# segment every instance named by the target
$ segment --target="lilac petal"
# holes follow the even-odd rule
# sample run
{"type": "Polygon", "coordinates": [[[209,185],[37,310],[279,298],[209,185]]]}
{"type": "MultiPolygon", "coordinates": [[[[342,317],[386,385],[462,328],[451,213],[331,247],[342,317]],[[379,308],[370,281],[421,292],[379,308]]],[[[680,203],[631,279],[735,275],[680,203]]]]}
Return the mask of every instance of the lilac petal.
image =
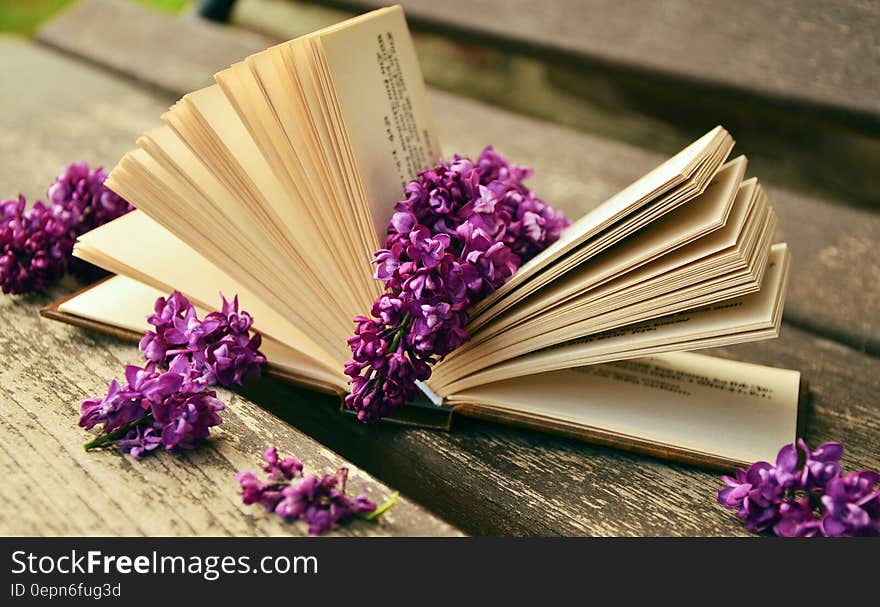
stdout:
{"type": "Polygon", "coordinates": [[[796,448],[794,444],[788,444],[781,448],[777,456],[776,467],[789,471],[793,470],[797,465],[798,457],[796,448]]]}
{"type": "Polygon", "coordinates": [[[821,458],[825,461],[837,461],[841,459],[844,451],[842,444],[837,442],[826,442],[819,446],[816,452],[821,454],[821,458]]]}
{"type": "Polygon", "coordinates": [[[163,334],[163,338],[169,343],[177,345],[188,343],[188,336],[186,332],[176,328],[168,328],[163,334]]]}

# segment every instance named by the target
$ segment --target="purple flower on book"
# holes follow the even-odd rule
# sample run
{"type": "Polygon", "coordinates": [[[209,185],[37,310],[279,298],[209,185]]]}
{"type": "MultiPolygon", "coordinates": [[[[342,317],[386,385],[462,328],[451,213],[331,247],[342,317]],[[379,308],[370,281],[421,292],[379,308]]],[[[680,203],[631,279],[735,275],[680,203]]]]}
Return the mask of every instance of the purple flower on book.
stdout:
{"type": "MultiPolygon", "coordinates": [[[[190,449],[209,436],[211,428],[223,422],[219,414],[225,407],[214,391],[208,389],[211,385],[238,386],[247,378],[258,376],[265,357],[258,349],[261,342],[259,334],[249,335],[254,320],[246,311],[240,311],[237,296],[231,302],[224,299],[220,311],[210,313],[200,321],[195,307],[176,290],[167,298],[161,297],[156,301],[153,313],[146,319],[156,330],[146,332],[140,343],[147,364],[143,367],[126,366],[125,385],[113,379],[105,396],[83,400],[80,425],[88,429],[101,425],[101,434],[86,445],[87,449],[116,445],[136,458],[161,446],[165,449],[190,449]]],[[[284,460],[273,465],[284,475],[296,467],[296,462],[284,460]]]]}
{"type": "Polygon", "coordinates": [[[424,172],[404,187],[404,199],[396,204],[383,249],[375,252],[375,277],[385,283],[386,291],[372,307],[373,320],[358,316],[354,336],[348,340],[353,354],[344,371],[350,378],[351,392],[346,399],[346,406],[357,411],[359,419],[367,423],[388,415],[417,393],[413,381],[428,379],[431,365],[469,339],[466,329],[468,309],[504,284],[522,264],[555,241],[569,224],[563,214],[551,208],[521,182],[532,174],[530,169],[512,165],[501,155],[488,146],[475,161],[458,156],[424,172]]]}
{"type": "Polygon", "coordinates": [[[417,226],[410,231],[408,236],[410,243],[406,249],[407,256],[413,261],[426,269],[434,268],[442,262],[445,256],[446,249],[450,247],[451,241],[449,235],[445,234],[439,234],[435,237],[431,237],[429,230],[423,226],[417,226]]]}
{"type": "Polygon", "coordinates": [[[725,487],[718,492],[717,499],[720,505],[737,511],[736,516],[744,521],[746,528],[754,532],[769,532],[788,537],[880,535],[880,474],[870,471],[852,472],[842,476],[839,461],[843,453],[842,444],[833,442],[825,443],[813,452],[801,438],[798,443],[804,459],[799,465],[798,449],[792,443],[781,448],[774,466],[766,462],[757,462],[745,469],[738,469],[734,477],[724,476],[725,487]]]}
{"type": "Polygon", "coordinates": [[[328,474],[320,477],[314,474],[302,475],[302,464],[295,458],[279,458],[276,447],[271,445],[263,454],[263,470],[268,476],[268,482],[261,481],[255,472],[249,471],[240,472],[236,478],[241,489],[242,500],[245,505],[258,504],[287,520],[301,520],[307,524],[309,533],[317,535],[336,528],[341,523],[356,516],[373,520],[389,509],[397,498],[396,492],[383,506],[378,506],[363,493],[353,497],[346,495],[348,468],[341,467],[333,474],[328,474]]]}

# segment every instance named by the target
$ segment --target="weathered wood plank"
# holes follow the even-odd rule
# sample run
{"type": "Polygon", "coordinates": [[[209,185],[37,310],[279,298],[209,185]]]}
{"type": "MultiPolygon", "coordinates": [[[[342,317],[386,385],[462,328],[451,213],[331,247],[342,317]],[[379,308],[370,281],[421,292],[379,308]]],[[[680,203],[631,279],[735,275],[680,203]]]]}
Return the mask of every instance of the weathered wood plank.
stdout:
{"type": "MultiPolygon", "coordinates": [[[[870,254],[880,237],[880,218],[877,214],[771,187],[767,190],[780,218],[779,238],[789,242],[795,258],[786,311],[786,319],[862,350],[880,354],[880,259],[870,254]]],[[[505,111],[451,94],[431,91],[431,99],[446,152],[474,153],[490,142],[513,160],[536,167],[535,187],[542,197],[577,217],[665,159],[659,154],[505,111]]],[[[103,65],[111,54],[113,68],[135,70],[140,79],[181,95],[201,85],[205,77],[218,67],[217,62],[203,53],[188,54],[164,43],[131,36],[135,43],[115,47],[100,37],[79,38],[82,13],[67,13],[41,32],[39,39],[103,65]],[[180,74],[189,74],[188,84],[177,77],[169,78],[163,65],[177,62],[180,74]]],[[[100,14],[87,13],[91,21],[84,27],[121,31],[132,28],[130,10],[146,10],[128,6],[121,11],[103,0],[89,0],[105,7],[100,14]]],[[[231,55],[245,50],[238,38],[240,30],[226,28],[203,43],[215,49],[227,44],[231,55]]],[[[192,27],[190,23],[164,16],[168,29],[192,27]]],[[[198,28],[187,32],[192,41],[201,34],[198,28]]]]}
{"type": "MultiPolygon", "coordinates": [[[[81,447],[90,434],[77,427],[79,401],[86,397],[103,393],[112,377],[120,377],[124,364],[138,364],[139,354],[129,343],[96,335],[38,317],[37,309],[73,286],[66,283],[47,295],[22,298],[0,297],[0,356],[5,361],[0,370],[0,474],[4,478],[0,495],[4,507],[0,513],[0,535],[304,535],[307,529],[301,524],[287,524],[257,508],[242,506],[234,476],[241,469],[258,469],[260,455],[267,444],[275,443],[281,452],[296,455],[310,471],[328,472],[343,464],[351,469],[351,488],[368,485],[375,500],[387,499],[392,490],[344,459],[240,395],[224,390],[217,391],[227,406],[223,422],[206,445],[194,451],[177,454],[163,453],[137,461],[114,452],[85,453],[81,447]]],[[[359,521],[339,529],[341,535],[455,535],[459,532],[407,499],[403,499],[376,524],[359,521]]]]}
{"type": "MultiPolygon", "coordinates": [[[[45,296],[21,298],[0,296],[0,475],[4,478],[0,492],[0,534],[49,535],[297,535],[305,533],[303,525],[289,525],[253,507],[241,506],[234,475],[238,469],[257,469],[261,452],[269,442],[303,460],[309,471],[330,471],[343,464],[352,469],[352,489],[368,483],[377,499],[385,499],[391,490],[326,448],[243,397],[224,390],[219,392],[228,406],[222,425],[206,447],[183,455],[163,454],[138,461],[110,452],[84,454],[81,447],[90,434],[77,427],[79,401],[104,392],[110,379],[121,376],[124,364],[138,362],[138,352],[129,344],[101,337],[38,317],[37,309],[74,286],[66,283],[45,296]]],[[[112,163],[167,105],[167,101],[96,69],[20,41],[0,37],[0,91],[27,91],[27,95],[6,95],[0,119],[0,191],[5,197],[20,188],[32,197],[41,194],[62,164],[79,158],[112,163]]],[[[347,535],[451,535],[459,532],[405,498],[378,524],[356,523],[340,532],[347,535]]]]}
{"type": "Polygon", "coordinates": [[[212,73],[271,45],[272,41],[256,33],[241,32],[230,38],[227,28],[202,19],[177,18],[145,8],[133,3],[110,0],[89,0],[74,5],[58,18],[51,21],[36,33],[36,39],[51,46],[58,40],[64,40],[64,50],[87,57],[90,49],[100,47],[106,50],[98,60],[103,66],[123,72],[128,76],[155,85],[151,74],[162,72],[164,89],[175,92],[184,89],[188,92],[212,84],[212,73]],[[211,69],[192,70],[192,60],[211,69]],[[142,51],[151,48],[164,48],[165,52],[157,54],[142,51]],[[73,25],[75,31],[67,31],[73,25]]]}
{"type": "MultiPolygon", "coordinates": [[[[720,0],[667,0],[663,2],[621,2],[617,0],[557,0],[537,4],[528,0],[507,0],[502,6],[494,2],[411,0],[400,0],[411,20],[441,29],[457,29],[478,38],[486,36],[517,45],[547,51],[558,51],[576,57],[664,75],[686,82],[696,81],[812,104],[825,105],[880,118],[880,100],[875,93],[880,85],[880,37],[880,5],[852,0],[839,0],[816,3],[788,0],[767,3],[754,0],[733,3],[720,0]]],[[[368,10],[385,4],[375,0],[328,0],[326,4],[368,10]]]]}
{"type": "MultiPolygon", "coordinates": [[[[247,396],[394,485],[470,534],[557,535],[741,535],[747,532],[733,516],[715,504],[714,496],[721,483],[716,473],[556,437],[465,419],[450,434],[383,424],[364,426],[350,418],[340,420],[333,401],[268,380],[250,388],[247,396]]],[[[813,446],[829,439],[845,442],[845,468],[880,468],[880,360],[788,326],[780,339],[714,351],[720,355],[801,370],[811,386],[812,403],[808,409],[806,438],[813,446]]]]}
{"type": "Polygon", "coordinates": [[[88,160],[92,165],[103,164],[109,170],[125,152],[132,148],[136,135],[156,125],[157,116],[174,100],[169,96],[163,96],[132,85],[131,81],[107,77],[79,61],[8,36],[0,36],[0,47],[3,59],[0,63],[0,78],[3,93],[3,110],[0,114],[0,151],[4,159],[0,176],[0,196],[7,197],[21,192],[31,201],[45,198],[47,188],[64,164],[78,160],[88,160]]]}

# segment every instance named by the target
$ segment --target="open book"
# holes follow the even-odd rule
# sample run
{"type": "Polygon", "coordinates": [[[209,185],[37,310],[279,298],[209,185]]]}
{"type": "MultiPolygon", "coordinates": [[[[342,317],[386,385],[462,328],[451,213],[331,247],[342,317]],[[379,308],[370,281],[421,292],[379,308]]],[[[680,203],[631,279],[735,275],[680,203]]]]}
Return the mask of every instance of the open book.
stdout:
{"type": "MultiPolygon", "coordinates": [[[[440,158],[440,149],[418,64],[401,8],[378,10],[258,53],[215,75],[216,85],[183,96],[163,117],[163,124],[143,135],[112,172],[107,185],[138,209],[79,238],[74,254],[117,275],[47,309],[47,316],[132,336],[142,332],[155,298],[177,289],[204,310],[215,307],[220,293],[237,295],[262,334],[270,369],[294,382],[344,394],[348,387],[343,370],[354,316],[367,313],[381,290],[370,263],[405,183],[440,158]]],[[[719,466],[772,457],[780,445],[796,438],[800,373],[690,354],[685,351],[775,337],[779,334],[790,256],[785,244],[772,244],[776,217],[758,181],[746,177],[746,157],[730,158],[734,139],[721,127],[717,127],[574,223],[557,242],[519,269],[510,281],[470,311],[470,340],[437,364],[423,391],[431,402],[463,414],[532,426],[680,460],[719,466]]]]}

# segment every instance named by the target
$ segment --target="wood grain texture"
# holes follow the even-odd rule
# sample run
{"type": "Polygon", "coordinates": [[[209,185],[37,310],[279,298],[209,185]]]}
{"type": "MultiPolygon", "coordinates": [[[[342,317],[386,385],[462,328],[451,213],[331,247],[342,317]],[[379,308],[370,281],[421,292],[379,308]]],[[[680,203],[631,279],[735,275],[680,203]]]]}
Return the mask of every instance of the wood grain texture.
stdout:
{"type": "MultiPolygon", "coordinates": [[[[862,350],[880,354],[880,258],[870,254],[880,237],[880,216],[869,211],[855,209],[768,186],[770,200],[780,217],[778,239],[789,242],[794,260],[785,319],[862,350]]],[[[534,187],[543,198],[576,218],[664,160],[660,154],[495,108],[454,95],[433,90],[430,97],[445,151],[473,154],[490,142],[515,161],[535,168],[534,187]]],[[[102,0],[88,0],[85,5],[97,2],[103,7],[100,13],[70,12],[40,32],[40,40],[93,62],[136,73],[138,79],[181,95],[202,85],[204,78],[218,68],[215,57],[132,35],[135,44],[115,46],[100,36],[81,38],[80,27],[117,31],[137,29],[131,11],[149,12],[141,8],[127,6],[124,10],[102,0]],[[182,76],[170,77],[164,66],[175,62],[182,76]],[[92,21],[82,26],[85,13],[92,21]]],[[[204,47],[231,49],[224,56],[242,52],[246,46],[239,42],[240,30],[227,28],[203,41],[204,47]]],[[[162,15],[169,23],[166,29],[191,28],[192,24],[162,15]]],[[[193,46],[201,33],[197,27],[186,31],[193,46]]],[[[735,153],[749,153],[748,149],[735,149],[735,153]]],[[[708,131],[715,124],[705,124],[708,131]]]]}
{"type": "Polygon", "coordinates": [[[172,96],[158,94],[135,85],[131,81],[106,76],[106,72],[97,70],[77,60],[10,36],[0,35],[0,89],[4,92],[0,117],[0,151],[4,160],[0,176],[0,196],[6,197],[22,192],[29,200],[45,199],[46,189],[64,165],[75,160],[87,160],[92,166],[103,165],[109,170],[127,150],[131,150],[138,134],[156,125],[159,115],[175,100],[172,96]]]}
{"type": "Polygon", "coordinates": [[[271,45],[272,41],[256,33],[239,32],[232,38],[225,27],[205,20],[193,18],[176,18],[132,3],[115,0],[89,0],[74,5],[59,18],[52,20],[37,32],[35,38],[52,47],[56,40],[65,40],[65,51],[87,56],[88,50],[99,46],[108,50],[100,58],[100,63],[106,67],[124,73],[129,77],[155,85],[150,76],[157,71],[162,71],[165,90],[175,92],[184,87],[187,92],[213,84],[213,73],[271,45]],[[191,68],[193,60],[207,68],[194,72],[191,68]],[[149,51],[154,48],[164,48],[168,52],[157,54],[149,51]],[[188,58],[180,62],[179,57],[188,58]]]}
{"type": "MultiPolygon", "coordinates": [[[[405,489],[408,494],[469,534],[558,535],[746,535],[746,531],[733,516],[715,504],[714,495],[721,483],[717,473],[557,437],[465,419],[450,434],[385,425],[363,426],[350,419],[340,420],[330,401],[269,380],[248,388],[247,396],[392,484],[405,489]]],[[[807,411],[806,438],[811,445],[837,439],[846,443],[845,468],[880,468],[880,360],[788,326],[780,339],[738,346],[710,353],[800,370],[811,384],[811,402],[807,411]]]]}
{"type": "MultiPolygon", "coordinates": [[[[306,532],[301,524],[288,525],[254,507],[244,507],[237,496],[236,470],[258,467],[261,452],[269,442],[303,460],[308,470],[324,472],[345,464],[352,470],[351,487],[357,489],[366,482],[375,498],[382,501],[392,491],[350,463],[241,396],[221,390],[221,397],[228,405],[223,424],[206,448],[180,455],[164,454],[138,462],[111,452],[84,453],[81,447],[90,434],[77,427],[79,401],[104,392],[110,379],[121,376],[124,364],[138,362],[138,351],[129,343],[102,337],[38,317],[37,310],[75,285],[63,284],[46,296],[23,298],[0,296],[0,475],[0,534],[49,535],[298,535],[306,532]]],[[[165,100],[93,68],[17,40],[0,37],[0,90],[28,92],[6,97],[0,119],[0,191],[5,197],[20,188],[33,197],[44,191],[62,164],[77,159],[112,163],[167,104],[165,100]]],[[[460,532],[403,498],[380,524],[357,523],[339,532],[348,535],[454,535],[460,532]]]]}
{"type": "MultiPolygon", "coordinates": [[[[467,420],[450,434],[388,425],[363,426],[338,414],[336,400],[266,379],[242,392],[248,402],[256,402],[469,533],[485,534],[552,535],[740,535],[746,533],[733,516],[713,503],[719,482],[717,474],[532,432],[467,420]]],[[[491,141],[516,161],[536,165],[535,186],[543,197],[571,212],[589,208],[660,160],[655,154],[506,113],[448,95],[432,93],[432,100],[447,149],[472,153],[491,141]]],[[[801,306],[813,327],[837,323],[856,335],[876,335],[876,277],[877,260],[857,255],[876,241],[877,218],[772,190],[771,195],[797,260],[789,310],[801,306]],[[836,310],[810,299],[836,295],[816,293],[826,279],[839,289],[836,310]],[[843,274],[839,269],[850,260],[858,260],[843,274]]],[[[813,387],[814,402],[808,418],[807,437],[811,442],[842,438],[847,444],[846,466],[878,467],[880,363],[878,359],[787,325],[780,340],[729,348],[720,354],[801,369],[813,387]]],[[[130,346],[80,333],[68,344],[97,343],[114,358],[137,355],[130,346]]],[[[66,390],[71,378],[50,366],[48,374],[39,376],[43,390],[66,390]]],[[[77,485],[112,480],[118,472],[89,472],[75,477],[77,485]]],[[[59,365],[68,359],[51,341],[41,345],[59,365]]],[[[73,374],[76,382],[97,381],[86,366],[73,374]]],[[[47,506],[31,518],[34,527],[53,514],[47,506]]],[[[14,471],[34,460],[15,462],[6,454],[6,468],[14,471]]],[[[21,474],[15,478],[29,490],[40,491],[21,474]]],[[[32,382],[44,363],[30,362],[32,382]]],[[[96,61],[108,50],[96,45],[91,58],[96,61]]],[[[53,340],[35,331],[34,340],[53,340]]],[[[46,335],[75,329],[51,329],[46,335]]],[[[200,64],[192,63],[189,69],[196,74],[200,64]]],[[[161,83],[161,72],[149,76],[161,83]]],[[[143,52],[166,52],[160,48],[143,52]]]]}
{"type": "MultiPolygon", "coordinates": [[[[684,81],[697,81],[755,92],[779,98],[829,106],[880,117],[880,102],[876,94],[880,81],[877,65],[880,60],[880,5],[853,0],[806,2],[795,0],[726,2],[722,0],[667,0],[663,2],[604,0],[556,0],[538,3],[527,0],[506,0],[501,11],[497,2],[465,0],[438,2],[431,0],[400,0],[410,19],[440,29],[456,28],[475,37],[489,36],[519,47],[558,51],[571,56],[674,77],[684,81]]],[[[368,10],[385,4],[377,0],[330,0],[328,4],[368,10]]]]}

